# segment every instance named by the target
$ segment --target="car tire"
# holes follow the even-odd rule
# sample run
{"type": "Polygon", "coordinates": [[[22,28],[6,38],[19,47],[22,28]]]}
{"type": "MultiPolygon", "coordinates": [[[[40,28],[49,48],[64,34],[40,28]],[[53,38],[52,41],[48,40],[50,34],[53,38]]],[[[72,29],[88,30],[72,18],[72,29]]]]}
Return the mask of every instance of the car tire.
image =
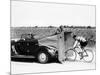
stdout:
{"type": "Polygon", "coordinates": [[[42,51],[41,50],[38,54],[37,58],[39,63],[45,64],[46,63],[50,60],[50,56],[48,52],[42,51]]]}

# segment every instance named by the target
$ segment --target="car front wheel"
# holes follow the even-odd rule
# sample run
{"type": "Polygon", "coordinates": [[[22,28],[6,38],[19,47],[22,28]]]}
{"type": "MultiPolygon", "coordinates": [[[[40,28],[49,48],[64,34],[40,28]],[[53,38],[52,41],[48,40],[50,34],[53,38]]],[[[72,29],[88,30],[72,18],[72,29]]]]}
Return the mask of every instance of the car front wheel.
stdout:
{"type": "Polygon", "coordinates": [[[39,51],[38,57],[38,61],[43,64],[47,63],[49,61],[49,57],[50,57],[48,52],[41,51],[40,53],[39,51]]]}

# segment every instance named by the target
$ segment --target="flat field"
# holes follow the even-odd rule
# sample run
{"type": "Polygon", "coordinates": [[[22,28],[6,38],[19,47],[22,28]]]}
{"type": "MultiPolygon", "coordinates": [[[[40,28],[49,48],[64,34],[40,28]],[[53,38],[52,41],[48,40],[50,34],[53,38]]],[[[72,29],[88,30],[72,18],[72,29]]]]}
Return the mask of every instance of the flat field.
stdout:
{"type": "MultiPolygon", "coordinates": [[[[50,27],[52,28],[48,27],[11,27],[11,39],[20,38],[21,36],[21,34],[27,34],[31,33],[35,35],[35,38],[40,39],[42,39],[46,37],[50,36],[56,32],[57,28],[58,27],[50,27]]],[[[96,43],[96,27],[86,28],[88,27],[68,27],[64,28],[64,30],[69,32],[70,31],[79,36],[83,36],[87,38],[90,38],[92,34],[93,37],[90,39],[94,41],[90,41],[89,44],[90,46],[94,46],[96,43]]],[[[56,38],[53,37],[54,38],[51,40],[49,40],[54,42],[56,41],[56,38]]],[[[44,42],[46,42],[49,41],[47,38],[47,41],[44,42]]]]}

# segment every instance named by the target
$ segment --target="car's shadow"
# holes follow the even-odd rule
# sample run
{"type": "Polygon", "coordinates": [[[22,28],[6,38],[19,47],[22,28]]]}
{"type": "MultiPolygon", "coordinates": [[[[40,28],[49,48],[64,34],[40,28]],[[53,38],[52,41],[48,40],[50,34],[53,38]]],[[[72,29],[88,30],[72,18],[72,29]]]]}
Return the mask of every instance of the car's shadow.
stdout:
{"type": "MultiPolygon", "coordinates": [[[[35,59],[31,58],[11,58],[11,61],[17,62],[21,62],[30,63],[40,63],[36,60],[38,59],[33,58],[35,59]]],[[[60,63],[57,59],[53,59],[47,63],[45,64],[55,63],[59,63],[60,65],[60,63]]]]}

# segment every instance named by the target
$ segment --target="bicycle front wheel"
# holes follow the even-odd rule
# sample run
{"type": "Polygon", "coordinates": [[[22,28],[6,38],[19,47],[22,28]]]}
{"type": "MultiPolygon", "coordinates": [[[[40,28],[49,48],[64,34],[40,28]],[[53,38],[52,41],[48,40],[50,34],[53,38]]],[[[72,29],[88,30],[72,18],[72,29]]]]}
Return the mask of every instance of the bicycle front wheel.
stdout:
{"type": "Polygon", "coordinates": [[[70,61],[75,61],[77,56],[76,51],[72,49],[70,49],[66,51],[65,54],[67,60],[70,61]]]}
{"type": "Polygon", "coordinates": [[[94,55],[92,50],[86,49],[84,54],[83,55],[83,59],[84,61],[89,63],[93,61],[94,55]]]}

